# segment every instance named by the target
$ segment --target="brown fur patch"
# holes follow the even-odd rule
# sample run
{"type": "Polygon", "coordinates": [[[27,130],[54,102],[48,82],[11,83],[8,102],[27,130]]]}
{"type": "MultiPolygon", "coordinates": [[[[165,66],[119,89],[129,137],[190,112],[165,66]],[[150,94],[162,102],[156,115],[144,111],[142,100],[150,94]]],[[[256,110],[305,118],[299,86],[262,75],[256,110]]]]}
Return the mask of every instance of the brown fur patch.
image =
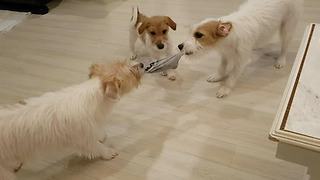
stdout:
{"type": "Polygon", "coordinates": [[[140,83],[140,80],[143,73],[143,68],[140,67],[140,63],[134,66],[129,65],[129,63],[125,61],[120,61],[118,62],[102,64],[92,64],[90,68],[89,78],[99,77],[101,81],[101,88],[102,86],[104,92],[109,91],[113,93],[118,93],[119,97],[120,96],[131,91],[133,88],[137,88],[140,83]]]}
{"type": "Polygon", "coordinates": [[[194,36],[197,41],[203,46],[213,46],[217,43],[223,38],[227,36],[223,35],[219,27],[221,26],[219,25],[223,25],[228,28],[229,32],[230,31],[232,26],[231,23],[221,23],[217,21],[210,21],[199,26],[194,33],[194,36]]]}
{"type": "Polygon", "coordinates": [[[138,13],[138,18],[137,22],[135,26],[136,28],[138,25],[138,23],[141,23],[145,21],[148,17],[141,13],[138,13]]]}
{"type": "Polygon", "coordinates": [[[153,44],[160,44],[168,40],[168,35],[169,27],[174,30],[176,30],[176,24],[170,17],[166,16],[152,16],[154,17],[147,18],[143,21],[139,28],[138,27],[139,34],[142,34],[142,39],[145,43],[145,38],[143,38],[144,32],[148,34],[153,44]]]}

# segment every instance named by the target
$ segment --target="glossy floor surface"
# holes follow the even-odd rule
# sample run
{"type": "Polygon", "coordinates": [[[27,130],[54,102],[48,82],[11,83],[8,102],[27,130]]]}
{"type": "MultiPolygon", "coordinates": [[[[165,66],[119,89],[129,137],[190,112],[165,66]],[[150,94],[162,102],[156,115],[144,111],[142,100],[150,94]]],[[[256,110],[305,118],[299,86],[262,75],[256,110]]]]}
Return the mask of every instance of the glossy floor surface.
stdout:
{"type": "MultiPolygon", "coordinates": [[[[223,180],[248,179],[261,180],[273,179],[278,180],[299,180],[307,178],[307,167],[276,158],[277,143],[269,140],[268,135],[276,113],[298,49],[304,29],[311,22],[320,22],[320,0],[305,0],[304,13],[301,18],[287,57],[287,65],[281,70],[274,68],[273,64],[280,51],[277,38],[266,48],[255,51],[253,62],[248,66],[228,98],[218,99],[215,96],[220,83],[209,83],[205,80],[210,74],[215,73],[219,64],[219,58],[216,54],[200,57],[194,60],[183,58],[177,70],[177,80],[172,82],[158,74],[146,75],[139,89],[124,97],[112,111],[106,131],[108,135],[107,145],[115,148],[120,155],[112,161],[88,161],[73,155],[58,155],[60,157],[40,158],[25,165],[17,174],[19,180],[104,180],[108,179],[125,180],[157,179],[161,180],[184,179],[196,180],[206,179],[223,180]]],[[[54,0],[49,5],[51,12],[45,15],[31,15],[25,20],[9,32],[0,34],[0,104],[15,103],[24,98],[37,96],[49,91],[55,91],[67,86],[86,81],[90,64],[129,58],[128,27],[132,7],[138,5],[141,12],[150,15],[167,15],[177,22],[178,30],[170,32],[175,46],[188,38],[188,26],[208,17],[219,17],[235,11],[243,2],[239,0],[164,0],[160,1],[148,0],[94,0],[90,1],[78,0],[54,0]]],[[[138,55],[146,55],[140,42],[137,46],[139,51],[138,55]]]]}

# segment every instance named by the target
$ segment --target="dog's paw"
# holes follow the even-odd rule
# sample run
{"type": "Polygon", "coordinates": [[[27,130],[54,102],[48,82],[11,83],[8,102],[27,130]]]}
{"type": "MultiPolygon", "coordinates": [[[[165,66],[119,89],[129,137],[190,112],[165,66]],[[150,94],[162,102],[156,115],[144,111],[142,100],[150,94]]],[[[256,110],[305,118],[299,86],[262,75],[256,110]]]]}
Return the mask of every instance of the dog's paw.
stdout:
{"type": "Polygon", "coordinates": [[[14,169],[14,172],[17,172],[22,168],[23,164],[24,163],[20,163],[20,165],[14,169]]]}
{"type": "Polygon", "coordinates": [[[165,71],[163,71],[159,73],[163,76],[167,76],[167,72],[165,71]]]}
{"type": "Polygon", "coordinates": [[[280,69],[284,67],[285,63],[279,62],[278,61],[273,65],[278,69],[280,69]]]}
{"type": "Polygon", "coordinates": [[[218,74],[214,74],[212,75],[211,75],[208,77],[207,82],[218,82],[223,80],[227,77],[224,75],[218,74]]]}
{"type": "Polygon", "coordinates": [[[222,98],[228,96],[231,92],[231,88],[227,86],[223,86],[221,87],[220,87],[216,95],[217,98],[222,98]]]}
{"type": "Polygon", "coordinates": [[[169,80],[174,81],[176,80],[176,76],[174,75],[170,75],[168,78],[169,80]]]}
{"type": "Polygon", "coordinates": [[[137,54],[133,53],[131,53],[130,58],[131,60],[135,60],[137,58],[137,54]]]}
{"type": "Polygon", "coordinates": [[[286,63],[286,59],[285,58],[281,58],[281,57],[275,62],[274,66],[278,69],[279,69],[283,68],[286,63]]]}
{"type": "Polygon", "coordinates": [[[103,160],[109,160],[114,159],[117,155],[118,157],[118,154],[114,149],[110,148],[108,148],[103,154],[100,158],[103,160]]]}

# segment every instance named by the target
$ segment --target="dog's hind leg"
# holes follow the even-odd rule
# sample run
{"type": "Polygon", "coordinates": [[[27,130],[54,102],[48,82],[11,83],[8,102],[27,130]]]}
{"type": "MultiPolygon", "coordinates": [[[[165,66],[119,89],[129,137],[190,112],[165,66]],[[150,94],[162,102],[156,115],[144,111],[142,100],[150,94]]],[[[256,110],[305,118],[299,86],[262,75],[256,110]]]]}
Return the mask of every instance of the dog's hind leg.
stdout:
{"type": "Polygon", "coordinates": [[[292,38],[297,22],[297,16],[295,12],[292,12],[290,16],[289,14],[288,17],[283,19],[280,27],[280,31],[281,51],[279,58],[277,59],[275,63],[275,67],[279,69],[283,67],[286,63],[286,56],[288,49],[289,44],[292,38]]]}
{"type": "Polygon", "coordinates": [[[283,67],[286,63],[286,56],[290,39],[291,33],[288,25],[287,22],[283,22],[281,25],[280,30],[280,35],[281,47],[281,51],[280,55],[276,61],[275,63],[275,67],[279,69],[283,68],[283,67]]]}

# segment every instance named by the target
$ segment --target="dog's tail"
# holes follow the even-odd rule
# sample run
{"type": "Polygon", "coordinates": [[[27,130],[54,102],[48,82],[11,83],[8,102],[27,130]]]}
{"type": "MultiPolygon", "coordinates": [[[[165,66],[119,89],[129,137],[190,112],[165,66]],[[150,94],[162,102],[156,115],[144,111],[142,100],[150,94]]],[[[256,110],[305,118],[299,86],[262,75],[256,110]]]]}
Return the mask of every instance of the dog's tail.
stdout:
{"type": "Polygon", "coordinates": [[[16,178],[14,174],[6,169],[0,165],[0,180],[16,180],[16,178]]]}
{"type": "Polygon", "coordinates": [[[130,25],[132,27],[136,27],[137,23],[138,23],[139,15],[140,14],[139,11],[138,7],[136,6],[132,8],[132,15],[130,25]]]}

